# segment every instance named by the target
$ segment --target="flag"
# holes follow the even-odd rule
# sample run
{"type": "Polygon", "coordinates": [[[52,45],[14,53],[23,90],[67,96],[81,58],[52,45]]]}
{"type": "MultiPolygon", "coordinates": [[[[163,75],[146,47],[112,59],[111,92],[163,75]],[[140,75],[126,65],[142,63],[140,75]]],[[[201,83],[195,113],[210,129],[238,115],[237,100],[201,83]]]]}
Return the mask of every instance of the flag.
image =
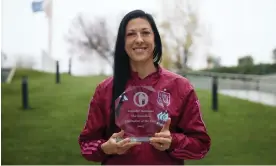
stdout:
{"type": "Polygon", "coordinates": [[[43,6],[44,1],[42,0],[40,1],[33,1],[32,4],[32,10],[33,12],[37,12],[44,11],[43,6]]]}

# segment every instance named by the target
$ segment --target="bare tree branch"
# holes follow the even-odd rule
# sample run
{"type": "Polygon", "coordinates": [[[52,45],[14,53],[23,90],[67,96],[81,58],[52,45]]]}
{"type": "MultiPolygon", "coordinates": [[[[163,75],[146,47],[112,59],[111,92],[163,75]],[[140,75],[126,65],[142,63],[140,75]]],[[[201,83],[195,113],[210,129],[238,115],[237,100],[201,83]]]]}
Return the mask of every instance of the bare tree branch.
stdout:
{"type": "Polygon", "coordinates": [[[174,41],[175,45],[174,50],[175,48],[177,56],[176,59],[176,67],[179,69],[183,68],[187,68],[187,65],[189,58],[192,54],[192,50],[194,45],[196,44],[195,39],[196,37],[200,37],[202,35],[199,30],[200,26],[199,21],[197,10],[193,8],[192,1],[188,0],[174,0],[173,3],[170,0],[170,5],[169,2],[165,0],[163,0],[163,11],[165,14],[165,20],[161,23],[161,27],[165,32],[167,37],[174,41]],[[167,6],[171,5],[172,3],[171,9],[167,6]]]}
{"type": "Polygon", "coordinates": [[[70,52],[73,53],[77,53],[81,55],[79,56],[86,56],[90,55],[94,52],[95,52],[104,59],[111,65],[112,65],[113,48],[111,43],[113,39],[113,36],[108,28],[106,21],[104,18],[96,18],[92,23],[91,20],[83,14],[78,14],[73,20],[69,29],[68,33],[65,38],[65,39],[70,46],[70,52]]]}

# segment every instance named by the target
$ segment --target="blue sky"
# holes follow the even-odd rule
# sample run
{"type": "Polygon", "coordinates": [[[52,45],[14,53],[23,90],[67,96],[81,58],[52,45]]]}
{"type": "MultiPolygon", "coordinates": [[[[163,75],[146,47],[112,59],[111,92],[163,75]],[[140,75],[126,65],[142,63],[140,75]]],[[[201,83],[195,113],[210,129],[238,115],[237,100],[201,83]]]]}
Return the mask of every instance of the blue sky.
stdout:
{"type": "MultiPolygon", "coordinates": [[[[276,47],[276,0],[198,0],[200,18],[207,30],[208,35],[210,35],[212,43],[209,49],[212,53],[222,58],[222,65],[236,65],[238,57],[248,54],[252,54],[256,62],[271,62],[272,49],[276,47]]],[[[31,8],[31,4],[32,0],[2,0],[2,26],[1,28],[2,50],[6,52],[11,56],[15,54],[30,54],[34,56],[39,56],[42,48],[47,49],[48,26],[46,16],[42,13],[32,13],[31,8]]],[[[69,21],[78,11],[85,11],[92,17],[98,15],[103,15],[107,17],[115,33],[117,31],[118,17],[123,11],[127,11],[138,8],[144,9],[150,12],[161,12],[161,6],[160,1],[156,0],[115,0],[103,0],[99,1],[93,0],[55,0],[54,6],[53,35],[54,51],[53,56],[57,58],[66,58],[66,49],[63,48],[62,37],[61,33],[67,30],[69,21]]],[[[205,57],[199,53],[194,60],[193,65],[197,68],[201,66],[205,61],[205,57]]]]}

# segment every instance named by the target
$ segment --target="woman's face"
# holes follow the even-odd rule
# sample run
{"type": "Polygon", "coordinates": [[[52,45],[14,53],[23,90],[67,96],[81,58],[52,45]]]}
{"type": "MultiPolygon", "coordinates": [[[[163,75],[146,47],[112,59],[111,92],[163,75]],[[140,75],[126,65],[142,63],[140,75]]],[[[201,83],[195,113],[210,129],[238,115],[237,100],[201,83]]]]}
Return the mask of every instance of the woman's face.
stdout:
{"type": "Polygon", "coordinates": [[[144,62],[149,60],[153,60],[153,51],[155,46],[154,41],[154,34],[152,30],[151,26],[147,20],[142,18],[137,18],[129,21],[126,27],[125,42],[125,49],[131,61],[136,62],[144,62]]]}

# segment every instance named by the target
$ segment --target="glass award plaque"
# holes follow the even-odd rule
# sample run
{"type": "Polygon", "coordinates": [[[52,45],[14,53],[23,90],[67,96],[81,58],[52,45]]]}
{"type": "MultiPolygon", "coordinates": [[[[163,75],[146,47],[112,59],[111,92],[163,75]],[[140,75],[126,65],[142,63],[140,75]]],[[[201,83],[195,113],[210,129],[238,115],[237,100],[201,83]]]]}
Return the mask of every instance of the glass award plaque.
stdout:
{"type": "MultiPolygon", "coordinates": [[[[147,86],[133,86],[128,88],[116,99],[115,104],[115,121],[117,126],[123,130],[125,134],[124,137],[130,138],[132,142],[149,142],[150,137],[154,136],[155,133],[160,132],[167,119],[170,117],[167,111],[167,107],[170,102],[170,95],[163,91],[158,91],[151,87],[147,86]]],[[[118,141],[124,138],[118,138],[117,141],[118,141]]]]}

